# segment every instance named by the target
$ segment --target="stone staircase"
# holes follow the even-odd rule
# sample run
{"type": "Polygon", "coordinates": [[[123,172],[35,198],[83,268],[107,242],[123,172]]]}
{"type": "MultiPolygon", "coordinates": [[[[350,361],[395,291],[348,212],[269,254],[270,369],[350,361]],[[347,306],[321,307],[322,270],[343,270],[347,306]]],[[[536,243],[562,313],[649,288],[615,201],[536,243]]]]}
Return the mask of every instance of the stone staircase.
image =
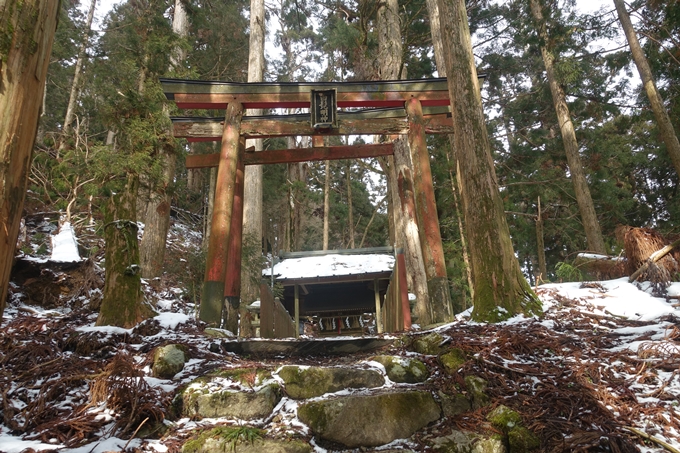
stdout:
{"type": "Polygon", "coordinates": [[[213,422],[209,427],[197,432],[182,448],[183,453],[267,452],[296,453],[321,451],[344,452],[364,451],[401,452],[430,450],[447,453],[514,453],[530,451],[540,445],[535,436],[523,427],[518,414],[501,405],[490,413],[489,422],[496,434],[489,436],[446,428],[452,418],[489,404],[489,398],[485,394],[486,382],[477,376],[457,376],[465,383],[464,388],[445,391],[432,385],[433,377],[453,378],[467,358],[462,350],[443,345],[445,339],[436,333],[403,337],[387,354],[359,358],[354,361],[343,358],[341,367],[327,362],[312,366],[291,363],[279,366],[233,367],[219,370],[195,380],[178,394],[173,405],[175,416],[213,422]]]}

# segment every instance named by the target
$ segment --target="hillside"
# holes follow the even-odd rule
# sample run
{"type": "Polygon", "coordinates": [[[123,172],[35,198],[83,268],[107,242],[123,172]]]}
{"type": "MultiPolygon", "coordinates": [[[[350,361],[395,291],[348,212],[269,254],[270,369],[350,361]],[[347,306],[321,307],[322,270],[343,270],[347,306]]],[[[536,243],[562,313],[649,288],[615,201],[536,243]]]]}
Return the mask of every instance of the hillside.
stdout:
{"type": "MultiPolygon", "coordinates": [[[[642,438],[645,434],[680,449],[680,416],[676,410],[680,389],[680,322],[678,316],[680,282],[670,286],[664,296],[653,296],[651,284],[631,285],[624,279],[599,282],[548,284],[536,288],[546,313],[538,319],[515,318],[498,325],[475,324],[461,314],[455,322],[427,332],[414,332],[403,337],[385,337],[396,341],[381,350],[331,356],[240,356],[226,351],[225,342],[237,341],[208,335],[194,317],[195,306],[186,302],[185,290],[166,280],[146,283],[147,296],[154,301],[158,316],[132,329],[95,327],[97,288],[49,308],[27,303],[28,293],[14,283],[11,301],[2,321],[0,352],[3,423],[0,427],[0,451],[11,453],[26,451],[97,452],[113,451],[174,452],[206,430],[218,426],[235,426],[237,435],[298,440],[314,451],[373,451],[366,447],[348,447],[320,436],[299,420],[298,407],[308,403],[297,399],[283,372],[286,365],[337,367],[378,372],[385,382],[371,389],[335,390],[311,401],[416,391],[428,393],[444,411],[440,418],[405,438],[392,441],[382,451],[455,451],[441,441],[459,432],[507,435],[487,418],[501,404],[519,413],[522,426],[537,435],[541,445],[534,451],[664,452],[662,445],[642,438]],[[282,397],[268,416],[245,421],[226,416],[206,417],[177,410],[177,395],[196,379],[219,371],[224,378],[210,378],[209,391],[256,392],[271,384],[282,386],[282,397]],[[152,361],[157,346],[179,344],[189,357],[183,369],[171,379],[153,378],[152,361]],[[390,379],[389,366],[379,363],[376,353],[424,363],[428,377],[413,384],[390,379]],[[485,383],[484,396],[473,396],[467,380],[471,376],[485,383]],[[460,394],[471,404],[458,414],[450,407],[460,394]],[[462,358],[452,367],[450,356],[462,358]]],[[[78,273],[52,267],[42,272],[66,289],[71,278],[83,279],[78,273]]],[[[170,246],[180,251],[192,243],[187,229],[174,226],[170,246]]],[[[363,420],[367,427],[384,421],[363,420]]],[[[101,271],[94,262],[91,267],[95,275],[101,271]]],[[[413,417],[419,408],[410,408],[413,417]]]]}

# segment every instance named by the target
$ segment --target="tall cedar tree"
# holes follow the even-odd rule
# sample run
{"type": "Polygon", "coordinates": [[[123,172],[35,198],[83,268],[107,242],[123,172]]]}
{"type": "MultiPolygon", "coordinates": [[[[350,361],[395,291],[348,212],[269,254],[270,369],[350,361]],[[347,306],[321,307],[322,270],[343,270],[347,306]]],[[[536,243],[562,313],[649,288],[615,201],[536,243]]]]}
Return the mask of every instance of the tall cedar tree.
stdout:
{"type": "Polygon", "coordinates": [[[473,55],[466,8],[463,0],[438,0],[439,15],[444,45],[444,53],[452,110],[455,142],[454,155],[460,180],[465,224],[470,250],[474,289],[474,307],[472,316],[474,320],[494,322],[502,320],[519,313],[533,315],[541,312],[540,304],[523,275],[513,249],[498,186],[483,114],[476,69],[473,55]]]}
{"type": "Polygon", "coordinates": [[[57,24],[59,2],[48,0],[6,0],[0,6],[0,163],[0,249],[0,317],[5,309],[9,278],[16,246],[31,161],[49,60],[57,24]]]}

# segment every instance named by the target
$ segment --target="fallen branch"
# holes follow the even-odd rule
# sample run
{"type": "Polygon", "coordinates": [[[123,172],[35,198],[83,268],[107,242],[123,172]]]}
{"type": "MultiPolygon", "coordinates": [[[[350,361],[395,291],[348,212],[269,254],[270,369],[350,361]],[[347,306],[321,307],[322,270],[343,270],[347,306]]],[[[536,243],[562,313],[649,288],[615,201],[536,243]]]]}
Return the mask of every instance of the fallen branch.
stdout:
{"type": "Polygon", "coordinates": [[[625,427],[623,428],[643,438],[651,441],[663,447],[669,451],[673,453],[680,453],[680,451],[664,441],[648,434],[643,431],[633,427],[625,427]]]}
{"type": "Polygon", "coordinates": [[[629,279],[629,283],[634,282],[638,278],[640,274],[648,269],[650,265],[657,262],[669,253],[676,247],[680,244],[680,240],[677,240],[671,244],[666,246],[650,255],[650,256],[640,268],[631,275],[629,279]]]}

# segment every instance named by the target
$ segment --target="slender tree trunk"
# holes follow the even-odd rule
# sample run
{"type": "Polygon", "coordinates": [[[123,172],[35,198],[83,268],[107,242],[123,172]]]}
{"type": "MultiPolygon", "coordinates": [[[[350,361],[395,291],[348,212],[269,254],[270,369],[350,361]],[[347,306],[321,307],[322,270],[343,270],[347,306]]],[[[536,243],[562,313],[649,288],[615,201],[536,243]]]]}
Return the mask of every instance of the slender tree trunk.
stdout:
{"type": "Polygon", "coordinates": [[[354,227],[353,212],[352,196],[351,183],[351,162],[348,161],[346,168],[347,199],[348,201],[348,235],[349,237],[348,246],[351,250],[355,248],[355,243],[354,239],[355,233],[354,227]]]}
{"type": "Polygon", "coordinates": [[[135,219],[138,179],[137,175],[130,175],[124,190],[111,197],[106,210],[104,230],[106,245],[106,253],[105,260],[106,268],[104,292],[99,314],[96,325],[111,325],[126,328],[130,328],[152,315],[152,310],[144,304],[141,286],[141,270],[139,264],[139,254],[137,234],[138,227],[135,219]]]}
{"type": "Polygon", "coordinates": [[[323,230],[323,250],[328,250],[329,244],[329,224],[330,202],[330,181],[331,177],[330,172],[330,161],[326,159],[325,164],[325,171],[324,194],[324,207],[323,230]]]}
{"type": "Polygon", "coordinates": [[[69,99],[57,155],[58,157],[65,147],[67,136],[71,133],[72,129],[71,125],[75,115],[75,107],[80,91],[80,81],[83,63],[87,55],[87,51],[89,40],[89,34],[91,30],[91,26],[93,19],[97,0],[92,0],[88,12],[86,27],[83,33],[83,37],[76,62],[75,70],[70,92],[69,99]]]}
{"type": "MultiPolygon", "coordinates": [[[[158,157],[163,169],[161,180],[154,184],[149,191],[149,198],[144,216],[145,228],[140,247],[142,272],[144,278],[155,278],[162,275],[167,236],[170,224],[171,199],[170,190],[174,180],[176,165],[175,145],[168,144],[158,150],[158,157]]],[[[173,32],[183,38],[187,37],[189,25],[185,6],[182,0],[175,0],[175,4],[173,20],[173,32]]],[[[170,71],[185,61],[186,53],[178,46],[173,52],[170,71]]],[[[169,115],[168,108],[164,107],[164,114],[169,115]]]]}
{"type": "Polygon", "coordinates": [[[547,29],[539,0],[530,0],[531,10],[536,23],[541,44],[540,48],[550,87],[569,167],[571,177],[587,240],[589,249],[597,253],[606,254],[606,248],[595,209],[579,154],[579,149],[565,94],[557,79],[554,67],[554,57],[547,48],[548,38],[547,29]]]}
{"type": "Polygon", "coordinates": [[[213,167],[209,169],[209,179],[207,199],[207,203],[205,215],[205,223],[203,239],[203,249],[207,250],[209,242],[210,236],[210,226],[214,208],[215,194],[217,175],[217,167],[213,167]]]}
{"type": "Polygon", "coordinates": [[[51,0],[5,0],[0,3],[1,42],[0,47],[0,321],[5,306],[10,273],[17,241],[36,133],[43,96],[49,58],[57,25],[59,2],[51,0]]]}
{"type": "Polygon", "coordinates": [[[623,0],[613,0],[634,60],[659,128],[661,136],[674,167],[677,174],[680,175],[680,143],[677,136],[663,101],[656,86],[649,64],[640,44],[627,11],[623,0]]]}
{"type": "Polygon", "coordinates": [[[461,187],[465,226],[469,243],[474,285],[474,302],[473,319],[480,321],[500,321],[517,313],[534,314],[542,312],[540,304],[523,275],[514,252],[498,186],[483,114],[481,97],[472,49],[466,9],[463,0],[438,0],[449,90],[451,101],[455,140],[454,157],[460,169],[461,187]]]}
{"type": "Polygon", "coordinates": [[[538,258],[539,272],[539,277],[541,280],[548,281],[544,241],[543,224],[541,205],[540,197],[538,197],[538,208],[536,220],[537,253],[538,258]]]}
{"type": "MultiPolygon", "coordinates": [[[[256,250],[261,254],[262,246],[262,196],[263,171],[261,165],[251,165],[245,167],[244,186],[244,211],[243,232],[244,250],[256,250]]],[[[264,0],[251,0],[248,77],[247,82],[262,82],[265,65],[264,54],[265,30],[265,17],[264,0]]],[[[260,270],[242,267],[241,292],[242,307],[259,299],[260,270]]],[[[247,147],[254,146],[256,152],[263,150],[263,140],[248,140],[247,147]]],[[[248,110],[246,115],[257,115],[262,114],[262,110],[248,110]]]]}

